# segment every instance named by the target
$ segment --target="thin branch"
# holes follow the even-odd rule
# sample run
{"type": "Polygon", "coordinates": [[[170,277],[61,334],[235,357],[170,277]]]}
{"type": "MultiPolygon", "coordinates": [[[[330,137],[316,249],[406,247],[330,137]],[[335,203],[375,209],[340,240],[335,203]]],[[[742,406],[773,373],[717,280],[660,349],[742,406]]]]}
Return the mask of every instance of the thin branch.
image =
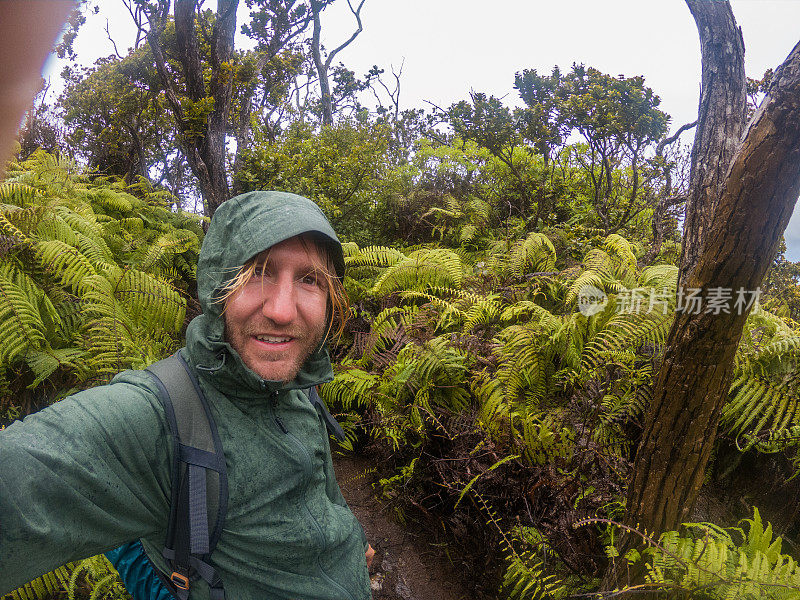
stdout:
{"type": "Polygon", "coordinates": [[[143,39],[147,37],[148,31],[144,28],[143,19],[144,13],[142,5],[138,3],[135,3],[135,0],[123,0],[123,4],[128,11],[133,21],[137,28],[137,32],[134,49],[138,49],[143,39]],[[135,8],[133,7],[134,3],[137,4],[135,8]]]}
{"type": "Polygon", "coordinates": [[[681,127],[671,136],[659,142],[656,149],[656,156],[662,156],[664,148],[668,145],[672,144],[679,138],[681,134],[697,125],[698,121],[696,120],[693,122],[685,124],[681,127]]]}
{"type": "Polygon", "coordinates": [[[345,42],[330,52],[325,63],[326,71],[329,69],[336,54],[345,48],[363,31],[363,27],[360,13],[366,0],[362,0],[358,6],[358,8],[354,10],[351,3],[351,0],[347,0],[351,13],[356,17],[358,28],[345,42]]]}
{"type": "Polygon", "coordinates": [[[114,52],[118,58],[123,59],[123,56],[119,53],[118,48],[114,40],[110,34],[109,25],[109,21],[107,18],[106,21],[105,29],[107,36],[108,40],[113,44],[114,52]]]}

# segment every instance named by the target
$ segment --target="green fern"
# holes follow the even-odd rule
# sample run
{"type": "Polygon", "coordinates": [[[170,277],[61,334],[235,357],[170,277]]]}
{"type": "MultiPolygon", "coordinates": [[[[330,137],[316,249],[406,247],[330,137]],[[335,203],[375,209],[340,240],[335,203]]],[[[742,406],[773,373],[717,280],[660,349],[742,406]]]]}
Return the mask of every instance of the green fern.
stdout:
{"type": "Polygon", "coordinates": [[[401,298],[403,302],[414,301],[423,301],[432,305],[437,309],[441,311],[440,316],[434,331],[440,332],[447,331],[458,326],[464,321],[466,314],[461,306],[465,303],[459,298],[452,302],[440,297],[438,288],[431,293],[413,291],[407,291],[401,292],[401,298]]]}
{"type": "Polygon", "coordinates": [[[509,600],[554,600],[571,597],[587,586],[579,578],[569,574],[557,554],[552,548],[547,537],[535,528],[518,526],[507,535],[506,567],[501,589],[509,600]]]}
{"type": "Polygon", "coordinates": [[[412,252],[388,267],[377,279],[371,290],[372,294],[378,297],[385,297],[396,291],[405,291],[409,290],[424,291],[437,287],[460,287],[464,274],[464,266],[460,258],[455,252],[445,249],[421,249],[412,252]]]}
{"type": "Polygon", "coordinates": [[[478,424],[495,439],[500,438],[502,434],[507,433],[509,429],[511,410],[510,403],[501,382],[484,371],[472,379],[470,384],[471,392],[478,404],[478,424]]]}
{"type": "Polygon", "coordinates": [[[510,270],[516,276],[521,276],[529,271],[541,272],[554,271],[556,262],[556,254],[554,246],[548,237],[541,233],[533,232],[524,239],[520,241],[513,247],[510,258],[510,270]]]}
{"type": "Polygon", "coordinates": [[[379,377],[357,368],[346,368],[336,374],[335,380],[320,386],[320,395],[328,404],[340,406],[347,410],[351,410],[356,407],[364,408],[371,404],[371,394],[378,382],[379,377]]]}
{"type": "Polygon", "coordinates": [[[673,589],[677,587],[690,594],[698,594],[711,599],[754,599],[789,600],[800,596],[800,568],[792,557],[781,553],[782,541],[780,537],[773,539],[771,524],[763,525],[758,510],[754,509],[753,519],[744,519],[737,528],[723,529],[709,523],[683,524],[683,533],[674,531],[665,533],[660,537],[658,545],[645,551],[642,558],[646,563],[648,581],[656,588],[673,589]]]}
{"type": "Polygon", "coordinates": [[[91,589],[88,600],[132,600],[124,586],[117,572],[105,556],[99,555],[81,561],[76,565],[71,573],[68,590],[68,600],[75,600],[82,577],[91,589]]]}
{"type": "Polygon", "coordinates": [[[637,270],[637,261],[633,245],[628,240],[617,234],[611,234],[604,240],[603,249],[612,259],[614,263],[614,277],[630,288],[636,280],[637,270]]]}
{"type": "Polygon", "coordinates": [[[345,253],[345,265],[349,268],[353,268],[366,266],[377,267],[390,267],[400,262],[406,258],[402,252],[393,248],[374,246],[366,247],[360,250],[357,245],[351,242],[343,246],[345,253]]]}
{"type": "Polygon", "coordinates": [[[500,320],[502,308],[501,302],[497,296],[490,294],[471,305],[464,315],[464,319],[463,332],[469,332],[480,326],[486,327],[498,322],[500,320]]]}
{"type": "Polygon", "coordinates": [[[69,563],[41,576],[9,593],[3,596],[1,600],[48,600],[58,594],[69,586],[71,574],[76,565],[73,563],[69,563]]]}
{"type": "Polygon", "coordinates": [[[30,350],[42,348],[46,344],[44,324],[38,310],[38,294],[35,286],[27,276],[9,264],[0,264],[0,321],[4,325],[0,330],[0,364],[10,364],[30,350]]]}
{"type": "Polygon", "coordinates": [[[39,191],[34,187],[18,181],[5,181],[0,183],[0,203],[11,204],[22,207],[33,203],[39,191]]]}
{"type": "Polygon", "coordinates": [[[788,328],[782,320],[763,310],[755,309],[749,315],[737,354],[734,370],[734,379],[730,389],[729,400],[721,414],[721,427],[736,438],[742,450],[753,448],[763,451],[775,452],[788,447],[800,447],[800,440],[792,433],[800,424],[800,396],[797,391],[800,380],[800,335],[788,328]]]}
{"type": "Polygon", "coordinates": [[[393,356],[392,363],[396,358],[398,353],[408,340],[406,330],[413,320],[414,316],[418,311],[416,306],[409,307],[390,307],[382,311],[373,320],[371,330],[365,341],[361,356],[362,362],[366,363],[376,358],[378,354],[387,353],[393,356]]]}
{"type": "Polygon", "coordinates": [[[186,292],[192,287],[201,231],[197,220],[168,210],[168,197],[141,184],[136,187],[141,196],[135,198],[119,182],[97,179],[90,182],[73,161],[37,152],[27,162],[10,167],[8,180],[0,185],[0,234],[12,241],[0,255],[0,370],[26,365],[32,377],[25,383],[33,389],[49,379],[65,376],[70,384],[104,381],[123,368],[148,365],[176,348],[185,316],[186,292]]]}

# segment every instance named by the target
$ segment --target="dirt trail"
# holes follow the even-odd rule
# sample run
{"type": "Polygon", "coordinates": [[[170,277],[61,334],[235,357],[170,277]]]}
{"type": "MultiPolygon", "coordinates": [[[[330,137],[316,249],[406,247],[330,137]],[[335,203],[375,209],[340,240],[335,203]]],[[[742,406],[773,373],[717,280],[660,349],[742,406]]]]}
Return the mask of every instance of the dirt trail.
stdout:
{"type": "Polygon", "coordinates": [[[456,569],[429,542],[424,534],[414,532],[398,524],[392,517],[388,509],[374,498],[371,484],[374,476],[366,474],[373,465],[366,458],[350,455],[337,454],[334,450],[334,465],[338,482],[349,505],[365,529],[369,541],[376,552],[370,572],[373,592],[373,600],[466,600],[472,597],[463,583],[456,569]]]}

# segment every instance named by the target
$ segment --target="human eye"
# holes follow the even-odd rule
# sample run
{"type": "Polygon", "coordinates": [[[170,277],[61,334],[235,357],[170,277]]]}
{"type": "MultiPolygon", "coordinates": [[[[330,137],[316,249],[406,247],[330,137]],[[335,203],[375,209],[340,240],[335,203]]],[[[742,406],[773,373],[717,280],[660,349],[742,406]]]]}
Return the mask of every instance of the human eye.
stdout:
{"type": "Polygon", "coordinates": [[[312,288],[319,291],[327,291],[327,280],[324,274],[315,269],[314,269],[307,272],[296,280],[300,283],[300,284],[308,288],[312,288]]]}
{"type": "Polygon", "coordinates": [[[256,265],[253,270],[253,274],[250,282],[261,284],[262,285],[271,281],[272,277],[272,271],[267,264],[265,265],[256,265]]]}
{"type": "Polygon", "coordinates": [[[318,276],[313,272],[309,272],[300,278],[300,282],[306,285],[316,286],[320,286],[320,280],[318,276]]]}

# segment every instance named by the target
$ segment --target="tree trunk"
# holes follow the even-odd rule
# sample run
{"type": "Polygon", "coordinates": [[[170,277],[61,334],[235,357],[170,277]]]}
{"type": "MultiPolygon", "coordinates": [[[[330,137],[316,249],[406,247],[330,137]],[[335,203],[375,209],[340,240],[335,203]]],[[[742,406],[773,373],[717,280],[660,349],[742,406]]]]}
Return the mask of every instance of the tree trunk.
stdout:
{"type": "Polygon", "coordinates": [[[697,264],[715,212],[721,187],[746,123],[746,79],[744,67],[744,42],[728,1],[685,0],[697,24],[701,44],[702,76],[697,128],[691,158],[689,192],[684,223],[679,285],[684,285],[697,264]]]}
{"type": "Polygon", "coordinates": [[[333,118],[332,101],[328,74],[329,62],[323,61],[321,53],[321,19],[320,14],[323,7],[322,3],[314,0],[310,3],[313,17],[312,52],[314,63],[317,70],[321,94],[322,122],[323,125],[333,125],[333,118]]]}
{"type": "Polygon", "coordinates": [[[175,22],[177,50],[186,85],[185,94],[180,93],[168,69],[162,46],[161,35],[166,25],[169,7],[169,0],[161,0],[149,11],[150,30],[146,37],[154,56],[159,77],[178,130],[181,148],[193,173],[197,177],[204,204],[204,212],[209,218],[230,195],[226,162],[226,138],[229,112],[231,108],[233,79],[230,75],[230,62],[233,58],[235,25],[238,0],[218,0],[216,21],[211,36],[211,76],[207,93],[204,81],[204,67],[197,38],[196,12],[198,0],[175,0],[175,22]],[[213,109],[204,123],[200,124],[188,117],[180,96],[195,104],[210,97],[213,101],[213,109]]]}
{"type": "Polygon", "coordinates": [[[366,0],[360,0],[357,9],[353,7],[351,0],[347,0],[348,5],[351,12],[356,20],[357,28],[347,40],[329,52],[327,57],[323,62],[321,48],[321,11],[334,0],[311,0],[311,8],[313,20],[312,47],[312,56],[318,73],[321,96],[322,112],[322,125],[333,125],[333,101],[330,90],[330,84],[328,74],[334,57],[351,43],[362,32],[363,27],[360,13],[366,0]]]}
{"type": "MultiPolygon", "coordinates": [[[[646,416],[643,437],[635,459],[633,478],[628,491],[626,524],[654,534],[677,528],[688,516],[697,498],[716,434],[719,417],[729,389],[734,357],[749,310],[731,306],[730,313],[715,314],[706,303],[701,310],[680,312],[670,330],[663,362],[656,379],[652,402],[646,416]]],[[[753,291],[760,286],[791,215],[800,190],[800,42],[779,69],[763,103],[754,116],[726,174],[716,210],[701,253],[686,283],[689,287],[702,289],[704,300],[713,288],[730,289],[735,300],[738,290],[753,291]]],[[[615,572],[612,564],[603,583],[606,590],[626,583],[626,573],[615,572]]],[[[623,542],[623,552],[636,541],[629,538],[623,542]]],[[[640,578],[640,573],[632,573],[633,582],[640,578]]]]}
{"type": "Polygon", "coordinates": [[[201,155],[208,168],[210,178],[209,187],[210,196],[207,202],[206,212],[208,216],[212,216],[217,207],[230,197],[230,191],[226,164],[227,158],[226,136],[228,131],[229,116],[232,111],[233,84],[232,63],[234,52],[234,36],[236,29],[236,14],[239,0],[218,0],[217,17],[212,34],[210,95],[214,100],[214,108],[209,117],[207,134],[201,144],[201,155]]]}

